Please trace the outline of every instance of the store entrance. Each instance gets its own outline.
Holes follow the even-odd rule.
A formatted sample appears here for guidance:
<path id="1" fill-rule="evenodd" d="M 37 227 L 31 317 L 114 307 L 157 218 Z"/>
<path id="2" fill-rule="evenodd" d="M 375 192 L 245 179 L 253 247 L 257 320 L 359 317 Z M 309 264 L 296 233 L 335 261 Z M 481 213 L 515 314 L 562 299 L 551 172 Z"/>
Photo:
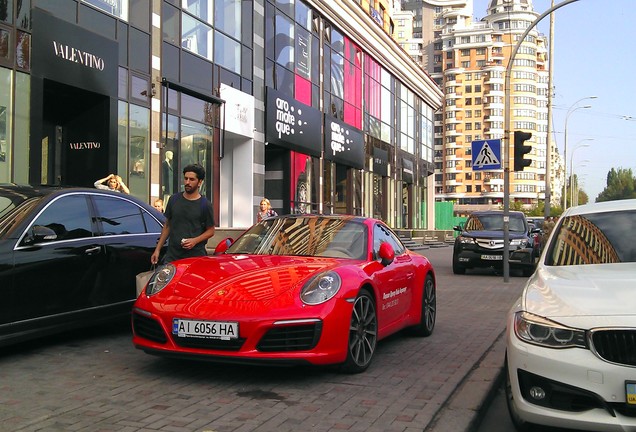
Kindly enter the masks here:
<path id="1" fill-rule="evenodd" d="M 95 180 L 108 176 L 109 158 L 109 119 L 110 97 L 45 79 L 43 85 L 43 102 L 42 157 L 43 179 L 46 183 L 65 186 L 77 186 L 92 187 Z"/>

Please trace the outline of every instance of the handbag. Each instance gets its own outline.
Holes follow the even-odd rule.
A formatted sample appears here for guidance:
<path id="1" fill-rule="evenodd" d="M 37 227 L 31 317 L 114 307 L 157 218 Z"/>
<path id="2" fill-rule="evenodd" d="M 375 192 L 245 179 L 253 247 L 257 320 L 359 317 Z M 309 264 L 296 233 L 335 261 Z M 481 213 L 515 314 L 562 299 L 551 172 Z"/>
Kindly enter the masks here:
<path id="1" fill-rule="evenodd" d="M 151 268 L 151 270 L 140 273 L 136 275 L 136 293 L 138 297 L 146 286 L 151 277 L 155 273 L 156 267 L 154 264 Z"/>

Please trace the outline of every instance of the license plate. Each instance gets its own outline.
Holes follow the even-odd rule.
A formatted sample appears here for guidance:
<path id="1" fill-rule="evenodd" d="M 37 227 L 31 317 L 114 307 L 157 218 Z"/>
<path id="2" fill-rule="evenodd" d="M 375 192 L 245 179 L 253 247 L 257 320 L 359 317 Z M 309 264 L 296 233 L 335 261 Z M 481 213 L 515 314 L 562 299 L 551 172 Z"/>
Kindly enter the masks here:
<path id="1" fill-rule="evenodd" d="M 626 399 L 628 404 L 631 405 L 636 405 L 636 382 L 626 382 Z"/>
<path id="2" fill-rule="evenodd" d="M 496 261 L 504 259 L 502 255 L 481 255 L 481 259 L 484 260 L 496 260 Z"/>
<path id="3" fill-rule="evenodd" d="M 180 337 L 186 337 L 205 338 L 229 340 L 238 338 L 238 323 L 234 322 L 211 321 L 197 320 L 191 320 L 175 318 L 173 320 L 172 333 Z"/>

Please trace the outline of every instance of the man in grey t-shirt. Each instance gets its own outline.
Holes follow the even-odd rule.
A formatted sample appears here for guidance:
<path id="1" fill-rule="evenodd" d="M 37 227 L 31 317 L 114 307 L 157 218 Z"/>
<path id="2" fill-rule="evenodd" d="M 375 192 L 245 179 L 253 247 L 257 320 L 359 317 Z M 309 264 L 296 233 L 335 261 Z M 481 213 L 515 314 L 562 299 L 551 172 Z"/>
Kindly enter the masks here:
<path id="1" fill-rule="evenodd" d="M 205 247 L 207 240 L 213 236 L 215 231 L 212 206 L 205 197 L 200 194 L 199 189 L 205 178 L 205 171 L 203 167 L 197 164 L 187 166 L 183 169 L 184 179 L 184 192 L 174 194 L 168 201 L 165 212 L 166 220 L 156 248 L 151 257 L 151 264 L 157 264 L 161 249 L 165 242 L 169 237 L 168 250 L 162 262 L 169 262 L 179 259 L 206 255 Z"/>

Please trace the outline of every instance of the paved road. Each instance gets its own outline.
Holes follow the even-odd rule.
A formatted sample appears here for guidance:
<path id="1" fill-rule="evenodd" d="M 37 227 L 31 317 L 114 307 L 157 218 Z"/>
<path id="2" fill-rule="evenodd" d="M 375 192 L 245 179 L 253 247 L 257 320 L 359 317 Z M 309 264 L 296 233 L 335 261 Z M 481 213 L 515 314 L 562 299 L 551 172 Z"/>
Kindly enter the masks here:
<path id="1" fill-rule="evenodd" d="M 506 285 L 502 277 L 485 272 L 454 276 L 450 268 L 451 247 L 420 251 L 429 257 L 438 271 L 438 312 L 436 329 L 431 337 L 423 339 L 398 335 L 381 342 L 372 366 L 362 375 L 342 375 L 331 369 L 244 367 L 170 360 L 150 356 L 132 347 L 128 326 L 70 333 L 62 336 L 3 349 L 0 353 L 0 431 L 91 431 L 249 432 L 323 431 L 407 432 L 469 431 L 504 360 L 499 337 L 503 331 L 505 313 L 518 295 L 525 278 L 512 276 Z"/>

